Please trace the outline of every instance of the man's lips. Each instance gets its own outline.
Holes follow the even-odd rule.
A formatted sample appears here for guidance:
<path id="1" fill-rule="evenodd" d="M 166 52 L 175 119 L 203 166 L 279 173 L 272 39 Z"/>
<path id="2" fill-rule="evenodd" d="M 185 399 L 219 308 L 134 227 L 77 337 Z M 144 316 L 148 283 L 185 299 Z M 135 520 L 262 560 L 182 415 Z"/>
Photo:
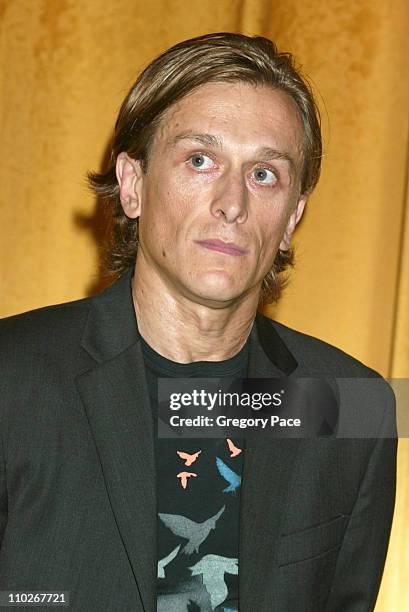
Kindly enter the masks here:
<path id="1" fill-rule="evenodd" d="M 204 240 L 202 241 L 194 241 L 198 244 L 208 249 L 216 251 L 235 256 L 241 256 L 248 252 L 244 249 L 233 243 L 227 243 L 220 240 Z"/>

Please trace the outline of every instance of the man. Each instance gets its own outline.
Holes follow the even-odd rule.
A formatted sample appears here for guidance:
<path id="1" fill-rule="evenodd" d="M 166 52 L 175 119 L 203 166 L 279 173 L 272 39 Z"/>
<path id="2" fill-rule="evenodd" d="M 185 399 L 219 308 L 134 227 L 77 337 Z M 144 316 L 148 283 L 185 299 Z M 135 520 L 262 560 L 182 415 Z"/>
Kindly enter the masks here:
<path id="1" fill-rule="evenodd" d="M 385 560 L 394 505 L 396 442 L 382 433 L 394 428 L 394 415 L 387 401 L 379 409 L 370 401 L 359 407 L 380 435 L 372 439 L 265 439 L 163 440 L 155 435 L 158 378 L 218 377 L 257 378 L 295 377 L 373 378 L 388 397 L 388 387 L 375 372 L 333 347 L 257 315 L 258 304 L 279 299 L 283 271 L 292 259 L 291 240 L 320 172 L 321 140 L 318 116 L 311 92 L 294 67 L 290 54 L 280 54 L 269 40 L 233 34 L 212 34 L 178 44 L 156 59 L 141 75 L 122 104 L 115 130 L 110 168 L 104 173 L 89 177 L 95 190 L 112 205 L 115 227 L 110 266 L 121 278 L 99 296 L 14 317 L 2 323 L 1 373 L 2 377 L 0 492 L 0 590 L 67 592 L 73 611 L 238 610 L 246 612 L 365 611 L 373 610 Z M 347 405 L 341 415 L 353 415 Z"/>

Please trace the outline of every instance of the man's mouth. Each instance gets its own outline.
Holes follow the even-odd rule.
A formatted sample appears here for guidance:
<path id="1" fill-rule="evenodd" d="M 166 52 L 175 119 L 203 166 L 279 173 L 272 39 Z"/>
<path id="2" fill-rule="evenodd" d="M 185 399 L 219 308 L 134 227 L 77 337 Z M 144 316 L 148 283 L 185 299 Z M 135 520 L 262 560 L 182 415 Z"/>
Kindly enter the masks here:
<path id="1" fill-rule="evenodd" d="M 247 251 L 234 243 L 222 242 L 224 241 L 218 240 L 210 240 L 194 241 L 199 244 L 205 248 L 216 251 L 235 256 L 241 256 L 245 255 Z"/>

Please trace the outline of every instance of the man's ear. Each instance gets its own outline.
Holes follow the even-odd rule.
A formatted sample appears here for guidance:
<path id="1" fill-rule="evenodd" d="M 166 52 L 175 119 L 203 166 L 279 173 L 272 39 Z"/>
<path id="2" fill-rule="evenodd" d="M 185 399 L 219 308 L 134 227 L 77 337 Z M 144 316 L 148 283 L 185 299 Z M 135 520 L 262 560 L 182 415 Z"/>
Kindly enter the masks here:
<path id="1" fill-rule="evenodd" d="M 134 219 L 139 217 L 141 213 L 142 187 L 143 173 L 140 161 L 132 159 L 126 152 L 121 152 L 118 156 L 116 162 L 116 174 L 120 190 L 120 199 L 123 210 L 127 217 Z"/>
<path id="2" fill-rule="evenodd" d="M 291 245 L 292 236 L 296 227 L 302 216 L 308 197 L 307 195 L 302 195 L 299 199 L 296 206 L 290 216 L 282 239 L 279 248 L 280 250 L 285 251 L 289 249 Z"/>

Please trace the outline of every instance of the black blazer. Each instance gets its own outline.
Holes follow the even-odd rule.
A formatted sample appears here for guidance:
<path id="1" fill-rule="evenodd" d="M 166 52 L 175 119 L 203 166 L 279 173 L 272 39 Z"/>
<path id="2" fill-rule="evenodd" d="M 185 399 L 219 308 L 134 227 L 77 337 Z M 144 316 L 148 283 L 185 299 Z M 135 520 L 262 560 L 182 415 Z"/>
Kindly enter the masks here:
<path id="1" fill-rule="evenodd" d="M 39 310 L 3 320 L 0 325 L 0 430 L 0 590 L 70 592 L 70 610 L 89 612 L 155 612 L 156 571 L 156 485 L 151 416 L 140 343 L 133 306 L 130 273 L 101 294 L 93 298 Z M 241 492 L 241 520 L 239 568 L 240 612 L 364 612 L 374 608 L 387 549 L 394 504 L 396 463 L 396 439 L 335 439 L 331 437 L 313 440 L 292 439 L 247 441 Z M 258 315 L 250 337 L 249 377 L 284 376 L 377 377 L 376 373 L 335 348 Z M 369 402 L 360 408 L 379 429 L 387 423 L 394 428 L 394 412 L 386 405 L 375 407 Z M 390 389 L 381 379 L 382 389 Z"/>

